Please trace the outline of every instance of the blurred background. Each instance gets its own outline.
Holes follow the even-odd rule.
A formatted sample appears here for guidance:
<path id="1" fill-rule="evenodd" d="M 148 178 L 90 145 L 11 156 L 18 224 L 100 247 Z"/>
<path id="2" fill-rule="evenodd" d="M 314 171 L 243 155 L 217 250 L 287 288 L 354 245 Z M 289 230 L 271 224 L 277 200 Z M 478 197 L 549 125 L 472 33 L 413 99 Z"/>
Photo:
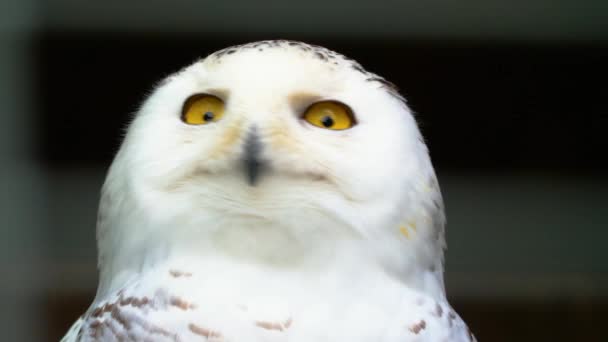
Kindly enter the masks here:
<path id="1" fill-rule="evenodd" d="M 608 83 L 608 2 L 604 0 L 456 1 L 440 0 L 418 1 L 189 1 L 133 1 L 5 0 L 0 3 L 0 153 L 1 158 L 0 327 L 4 341 L 56 341 L 91 302 L 97 283 L 95 237 L 95 222 L 99 189 L 130 117 L 157 80 L 222 47 L 261 39 L 294 39 L 322 45 L 348 55 L 397 85 L 413 107 L 430 148 L 446 201 L 448 220 L 447 285 L 449 298 L 481 341 L 608 341 L 604 326 L 608 318 L 608 179 L 607 175 Z"/>

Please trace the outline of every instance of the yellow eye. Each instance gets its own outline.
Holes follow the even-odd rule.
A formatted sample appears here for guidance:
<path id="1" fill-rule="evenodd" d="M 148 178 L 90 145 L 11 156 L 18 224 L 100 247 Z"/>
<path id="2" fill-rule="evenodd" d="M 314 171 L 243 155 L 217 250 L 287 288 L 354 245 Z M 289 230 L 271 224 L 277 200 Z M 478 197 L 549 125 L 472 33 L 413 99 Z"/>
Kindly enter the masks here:
<path id="1" fill-rule="evenodd" d="M 350 128 L 356 123 L 351 109 L 346 105 L 340 102 L 334 101 L 323 101 L 315 103 L 308 108 L 303 115 L 303 119 L 314 126 L 334 130 L 342 130 Z"/>
<path id="2" fill-rule="evenodd" d="M 223 116 L 225 107 L 223 101 L 219 98 L 215 96 L 207 94 L 199 94 L 189 97 L 185 102 L 182 111 L 182 121 L 188 124 L 195 125 L 199 125 L 217 121 Z"/>

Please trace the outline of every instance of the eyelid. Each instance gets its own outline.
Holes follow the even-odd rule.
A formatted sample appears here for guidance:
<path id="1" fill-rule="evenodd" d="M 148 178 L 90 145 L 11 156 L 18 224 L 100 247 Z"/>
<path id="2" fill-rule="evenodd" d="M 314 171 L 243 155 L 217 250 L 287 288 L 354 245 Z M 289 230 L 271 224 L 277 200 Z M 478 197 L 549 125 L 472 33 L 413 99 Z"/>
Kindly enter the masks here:
<path id="1" fill-rule="evenodd" d="M 315 101 L 311 102 L 310 102 L 305 105 L 302 110 L 299 111 L 300 115 L 304 114 L 310 109 L 314 106 L 320 103 L 334 103 L 344 108 L 354 122 L 355 123 L 357 123 L 357 120 L 356 115 L 353 109 L 349 105 L 342 101 L 331 98 L 321 98 Z"/>
<path id="2" fill-rule="evenodd" d="M 183 118 L 183 116 L 192 103 L 193 102 L 201 98 L 206 97 L 213 97 L 219 99 L 225 106 L 225 100 L 221 97 L 211 93 L 203 92 L 198 92 L 192 94 L 187 97 L 185 101 L 183 101 L 182 106 L 181 114 Z"/>
<path id="3" fill-rule="evenodd" d="M 315 103 L 325 101 L 324 97 L 320 95 L 312 93 L 304 92 L 296 93 L 288 96 L 288 101 L 291 107 L 298 115 L 302 115 L 307 109 Z"/>
<path id="4" fill-rule="evenodd" d="M 205 94 L 217 97 L 225 103 L 226 103 L 228 98 L 231 92 L 227 89 L 221 88 L 210 88 L 202 91 L 198 93 L 199 94 Z M 197 93 L 191 95 L 197 95 Z"/>

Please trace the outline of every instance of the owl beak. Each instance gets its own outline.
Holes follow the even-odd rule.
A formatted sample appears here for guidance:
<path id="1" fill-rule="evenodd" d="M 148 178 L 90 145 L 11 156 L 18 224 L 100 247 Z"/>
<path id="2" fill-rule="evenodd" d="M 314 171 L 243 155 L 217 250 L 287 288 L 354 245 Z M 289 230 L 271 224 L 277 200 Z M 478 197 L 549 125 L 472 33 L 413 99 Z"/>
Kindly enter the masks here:
<path id="1" fill-rule="evenodd" d="M 248 134 L 245 144 L 244 149 L 244 153 L 243 162 L 248 182 L 250 186 L 255 186 L 259 178 L 260 174 L 264 167 L 263 162 L 260 157 L 262 148 L 262 144 L 260 140 L 259 136 L 255 127 L 252 127 Z"/>

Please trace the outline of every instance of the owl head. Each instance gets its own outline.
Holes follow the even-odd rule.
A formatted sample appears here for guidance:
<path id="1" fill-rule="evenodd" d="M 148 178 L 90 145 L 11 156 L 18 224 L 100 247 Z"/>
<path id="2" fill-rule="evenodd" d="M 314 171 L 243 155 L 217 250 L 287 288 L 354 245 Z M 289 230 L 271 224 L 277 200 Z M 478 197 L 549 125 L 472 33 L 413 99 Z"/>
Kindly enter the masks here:
<path id="1" fill-rule="evenodd" d="M 379 76 L 366 71 L 355 61 L 321 47 L 290 41 L 263 41 L 225 49 L 196 62 L 162 81 L 145 101 L 132 122 L 103 187 L 98 222 L 98 236 L 102 284 L 134 268 L 139 268 L 175 253 L 225 253 L 237 258 L 260 258 L 260 262 L 279 263 L 311 258 L 324 248 L 331 251 L 342 241 L 349 241 L 353 253 L 360 253 L 396 272 L 407 273 L 418 266 L 440 268 L 443 242 L 441 199 L 426 147 L 410 110 L 392 85 Z"/>

